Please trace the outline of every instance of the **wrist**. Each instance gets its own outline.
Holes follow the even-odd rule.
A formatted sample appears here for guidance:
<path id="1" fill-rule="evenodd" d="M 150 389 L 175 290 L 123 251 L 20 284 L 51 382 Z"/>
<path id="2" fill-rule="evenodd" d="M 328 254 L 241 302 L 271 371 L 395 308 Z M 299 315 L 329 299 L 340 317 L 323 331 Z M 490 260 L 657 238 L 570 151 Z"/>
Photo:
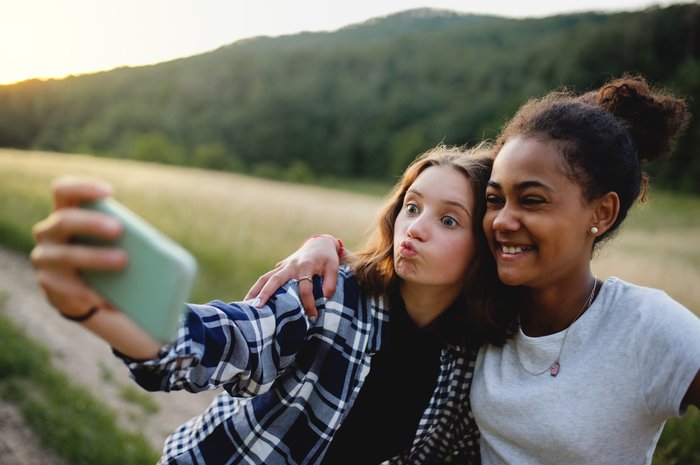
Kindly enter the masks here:
<path id="1" fill-rule="evenodd" d="M 76 322 L 82 322 L 86 321 L 94 316 L 98 312 L 99 308 L 98 306 L 93 306 L 84 313 L 79 315 L 68 315 L 64 313 L 59 311 L 59 314 L 64 318 Z"/>
<path id="2" fill-rule="evenodd" d="M 341 239 L 339 239 L 330 234 L 326 233 L 320 234 L 315 234 L 309 237 L 302 245 L 312 239 L 317 238 L 325 238 L 333 242 L 335 247 L 339 262 L 341 262 L 345 251 L 344 244 Z"/>

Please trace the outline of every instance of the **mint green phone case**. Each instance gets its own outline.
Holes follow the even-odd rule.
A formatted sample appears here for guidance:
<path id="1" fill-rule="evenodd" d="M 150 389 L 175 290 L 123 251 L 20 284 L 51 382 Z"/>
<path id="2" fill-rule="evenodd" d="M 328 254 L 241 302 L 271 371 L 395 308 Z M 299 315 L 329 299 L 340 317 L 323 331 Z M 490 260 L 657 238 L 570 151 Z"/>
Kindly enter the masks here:
<path id="1" fill-rule="evenodd" d="M 180 318 L 193 287 L 197 269 L 197 265 L 193 256 L 185 249 L 119 202 L 111 198 L 82 204 L 81 207 L 109 214 L 118 219 L 124 225 L 124 234 L 117 240 L 112 242 L 98 241 L 91 238 L 79 238 L 78 242 L 104 246 L 112 246 L 125 249 L 129 257 L 127 266 L 122 270 L 116 271 L 86 270 L 82 272 L 84 279 L 115 306 L 129 316 L 135 323 L 160 342 L 171 342 L 176 336 Z"/>

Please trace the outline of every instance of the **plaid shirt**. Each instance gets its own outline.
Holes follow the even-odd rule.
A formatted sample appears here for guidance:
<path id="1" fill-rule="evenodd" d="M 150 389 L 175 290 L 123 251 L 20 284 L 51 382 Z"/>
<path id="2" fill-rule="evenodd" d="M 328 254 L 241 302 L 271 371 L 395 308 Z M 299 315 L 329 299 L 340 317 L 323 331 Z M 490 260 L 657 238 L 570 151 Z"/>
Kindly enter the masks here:
<path id="1" fill-rule="evenodd" d="M 134 379 L 147 390 L 183 389 L 196 392 L 221 386 L 225 389 L 202 414 L 185 423 L 167 438 L 159 464 L 266 464 L 317 464 L 352 405 L 370 368 L 371 357 L 381 346 L 389 316 L 381 301 L 364 295 L 351 271 L 344 267 L 340 269 L 336 294 L 327 300 L 318 299 L 319 317 L 315 325 L 309 325 L 298 294 L 298 283 L 292 280 L 279 290 L 266 306 L 258 309 L 246 302 L 226 303 L 215 301 L 205 305 L 191 305 L 176 341 L 162 349 L 157 359 L 144 362 L 125 360 Z M 412 448 L 384 463 L 399 464 L 442 463 L 446 457 L 453 455 L 452 463 L 479 464 L 479 437 L 469 404 L 469 390 L 477 351 L 445 343 L 441 355 L 441 366 L 436 388 L 419 424 Z M 320 279 L 315 278 L 314 295 L 321 295 Z"/>

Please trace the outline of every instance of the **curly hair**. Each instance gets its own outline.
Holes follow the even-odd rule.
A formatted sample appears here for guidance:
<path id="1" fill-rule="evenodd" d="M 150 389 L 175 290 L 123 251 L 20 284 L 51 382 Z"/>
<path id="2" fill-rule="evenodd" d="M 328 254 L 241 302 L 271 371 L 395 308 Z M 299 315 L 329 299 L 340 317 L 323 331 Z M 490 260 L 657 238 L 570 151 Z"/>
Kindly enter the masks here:
<path id="1" fill-rule="evenodd" d="M 689 117 L 685 101 L 652 88 L 643 77 L 627 75 L 609 82 L 596 90 L 579 95 L 566 91 L 554 91 L 539 99 L 532 99 L 525 103 L 502 130 L 495 144 L 497 153 L 508 140 L 517 136 L 531 137 L 555 141 L 566 163 L 567 174 L 580 185 L 587 200 L 591 200 L 610 192 L 616 192 L 620 200 L 620 211 L 613 226 L 604 234 L 596 238 L 596 243 L 613 235 L 625 218 L 630 208 L 636 200 L 645 201 L 649 183 L 647 175 L 642 171 L 642 161 L 655 159 L 672 152 L 676 140 L 688 123 Z"/>

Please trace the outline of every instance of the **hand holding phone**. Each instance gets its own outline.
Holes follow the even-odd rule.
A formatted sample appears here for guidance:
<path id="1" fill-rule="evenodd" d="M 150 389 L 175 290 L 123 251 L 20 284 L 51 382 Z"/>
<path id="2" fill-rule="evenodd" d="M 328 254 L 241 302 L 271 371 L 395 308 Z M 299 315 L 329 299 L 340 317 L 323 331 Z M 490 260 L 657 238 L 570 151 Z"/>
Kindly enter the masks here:
<path id="1" fill-rule="evenodd" d="M 189 252 L 125 206 L 112 198 L 83 203 L 81 207 L 109 214 L 121 222 L 125 231 L 116 241 L 107 241 L 84 237 L 76 238 L 77 242 L 94 245 L 116 247 L 126 250 L 129 258 L 126 267 L 119 271 L 85 270 L 81 273 L 85 280 L 115 306 L 155 339 L 163 343 L 172 341 L 176 336 L 180 318 L 193 287 L 197 269 L 196 260 Z"/>

